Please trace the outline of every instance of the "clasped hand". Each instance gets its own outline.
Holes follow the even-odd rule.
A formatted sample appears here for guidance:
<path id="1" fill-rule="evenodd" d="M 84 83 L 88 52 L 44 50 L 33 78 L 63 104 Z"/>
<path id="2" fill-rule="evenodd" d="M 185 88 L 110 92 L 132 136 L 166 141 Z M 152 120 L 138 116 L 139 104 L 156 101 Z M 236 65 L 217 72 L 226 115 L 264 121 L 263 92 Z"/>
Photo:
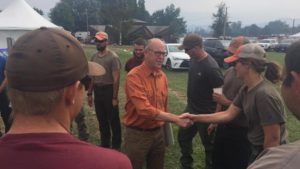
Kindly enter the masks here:
<path id="1" fill-rule="evenodd" d="M 175 123 L 181 127 L 186 128 L 191 127 L 189 126 L 193 125 L 193 121 L 188 118 L 183 118 L 180 116 L 179 115 L 178 121 Z"/>

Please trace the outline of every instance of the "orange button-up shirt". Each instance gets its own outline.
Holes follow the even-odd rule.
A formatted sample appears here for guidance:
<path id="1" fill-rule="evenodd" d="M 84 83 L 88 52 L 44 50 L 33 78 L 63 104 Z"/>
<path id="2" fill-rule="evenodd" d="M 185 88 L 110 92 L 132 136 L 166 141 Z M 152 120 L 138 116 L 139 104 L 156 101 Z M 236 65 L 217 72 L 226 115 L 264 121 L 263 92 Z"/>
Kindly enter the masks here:
<path id="1" fill-rule="evenodd" d="M 133 127 L 137 127 L 143 129 L 149 129 L 159 127 L 165 123 L 163 121 L 155 120 L 155 117 L 162 111 L 167 112 L 168 89 L 167 78 L 165 74 L 160 70 L 155 71 L 151 70 L 148 66 L 143 63 L 143 64 L 130 71 L 127 76 L 125 88 L 127 99 L 125 107 L 126 112 L 123 118 L 123 122 L 125 126 Z"/>

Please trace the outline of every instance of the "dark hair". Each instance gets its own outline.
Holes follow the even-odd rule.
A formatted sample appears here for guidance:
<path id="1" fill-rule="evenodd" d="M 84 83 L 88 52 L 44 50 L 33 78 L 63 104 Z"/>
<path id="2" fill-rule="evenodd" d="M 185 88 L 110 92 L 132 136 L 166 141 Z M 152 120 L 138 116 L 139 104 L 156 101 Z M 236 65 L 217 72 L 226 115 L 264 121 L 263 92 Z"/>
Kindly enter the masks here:
<path id="1" fill-rule="evenodd" d="M 246 59 L 252 64 L 250 64 L 253 69 L 258 73 L 262 73 L 265 72 L 265 74 L 264 75 L 266 79 L 275 84 L 279 82 L 281 79 L 281 68 L 278 63 L 273 62 L 269 62 L 265 60 L 251 59 Z"/>
<path id="2" fill-rule="evenodd" d="M 295 42 L 288 48 L 285 58 L 285 68 L 286 74 L 285 78 L 283 82 L 283 85 L 288 86 L 290 86 L 293 80 L 293 78 L 291 75 L 291 71 L 296 71 L 294 72 L 300 73 L 300 40 L 299 40 Z"/>
<path id="3" fill-rule="evenodd" d="M 145 40 L 142 38 L 137 38 L 134 42 L 134 44 L 139 45 L 143 45 L 145 47 L 147 44 L 146 40 Z"/>

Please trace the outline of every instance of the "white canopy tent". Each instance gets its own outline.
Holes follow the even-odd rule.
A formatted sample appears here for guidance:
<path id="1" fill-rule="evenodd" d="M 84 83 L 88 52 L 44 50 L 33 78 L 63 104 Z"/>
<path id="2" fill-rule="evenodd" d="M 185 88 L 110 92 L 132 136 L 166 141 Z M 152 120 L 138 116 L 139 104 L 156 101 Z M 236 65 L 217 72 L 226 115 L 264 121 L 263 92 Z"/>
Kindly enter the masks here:
<path id="1" fill-rule="evenodd" d="M 52 23 L 39 14 L 30 6 L 24 1 L 26 0 L 12 0 L 10 4 L 0 13 L 0 48 L 7 48 L 8 46 L 8 41 L 11 41 L 12 43 L 25 33 L 31 30 L 33 30 L 43 26 L 46 27 L 57 27 L 58 29 L 58 26 Z"/>

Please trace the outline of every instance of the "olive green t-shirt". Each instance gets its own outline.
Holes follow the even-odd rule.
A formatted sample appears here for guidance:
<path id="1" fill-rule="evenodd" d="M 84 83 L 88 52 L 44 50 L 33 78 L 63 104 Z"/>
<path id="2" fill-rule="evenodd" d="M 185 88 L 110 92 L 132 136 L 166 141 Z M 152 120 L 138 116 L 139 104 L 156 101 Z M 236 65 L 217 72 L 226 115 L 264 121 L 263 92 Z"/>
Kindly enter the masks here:
<path id="1" fill-rule="evenodd" d="M 246 116 L 248 123 L 249 128 L 248 131 L 248 138 L 250 142 L 254 145 L 263 145 L 264 139 L 263 126 L 266 126 L 275 124 L 279 124 L 281 131 L 280 130 L 281 143 L 284 143 L 286 138 L 285 120 L 285 115 L 283 102 L 279 94 L 269 81 L 265 80 L 261 82 L 249 91 L 248 92 L 247 86 L 243 86 L 234 100 L 233 104 L 238 107 L 243 111 Z"/>
<path id="2" fill-rule="evenodd" d="M 113 79 L 112 72 L 115 70 L 120 70 L 121 68 L 121 64 L 118 55 L 112 51 L 108 49 L 106 55 L 102 56 L 99 56 L 98 53 L 96 53 L 92 56 L 91 61 L 95 62 L 101 65 L 105 68 L 106 72 L 104 75 L 100 76 L 95 76 L 94 81 L 95 84 L 99 86 L 113 84 Z"/>

